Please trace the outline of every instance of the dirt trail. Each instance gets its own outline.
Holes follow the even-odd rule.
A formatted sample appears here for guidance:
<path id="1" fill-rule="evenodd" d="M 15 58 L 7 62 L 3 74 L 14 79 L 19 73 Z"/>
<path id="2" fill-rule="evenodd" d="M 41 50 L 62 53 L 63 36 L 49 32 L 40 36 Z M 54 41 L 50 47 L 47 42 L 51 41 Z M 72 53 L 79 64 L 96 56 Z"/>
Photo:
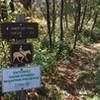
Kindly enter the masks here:
<path id="1" fill-rule="evenodd" d="M 97 44 L 93 44 L 89 46 L 84 47 L 86 46 L 78 46 L 78 49 L 79 47 L 82 51 L 86 52 L 89 52 L 93 54 L 93 53 L 100 52 L 100 43 L 95 43 Z"/>
<path id="2" fill-rule="evenodd" d="M 58 62 L 56 65 L 57 66 L 56 77 L 57 75 L 56 81 L 59 81 L 59 83 L 57 83 L 58 87 L 59 85 L 62 90 L 61 92 L 63 96 L 63 100 L 82 100 L 81 95 L 79 95 L 77 90 L 76 88 L 75 75 L 77 67 L 81 64 L 87 64 L 87 66 L 90 62 L 91 58 L 91 55 L 92 57 L 95 53 L 100 52 L 100 43 L 96 44 L 92 44 L 92 45 L 87 47 L 81 46 L 79 46 L 75 52 L 76 54 L 76 56 L 72 57 L 72 58 L 69 63 L 67 59 L 62 59 L 59 61 Z M 92 71 L 92 68 L 91 69 Z"/>

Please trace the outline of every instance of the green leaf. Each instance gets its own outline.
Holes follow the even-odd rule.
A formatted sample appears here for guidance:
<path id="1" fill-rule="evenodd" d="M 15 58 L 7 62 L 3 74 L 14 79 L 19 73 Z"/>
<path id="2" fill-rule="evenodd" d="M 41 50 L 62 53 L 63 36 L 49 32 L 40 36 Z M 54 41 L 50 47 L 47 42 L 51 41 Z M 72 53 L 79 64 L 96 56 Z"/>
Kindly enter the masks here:
<path id="1" fill-rule="evenodd" d="M 100 100 L 100 96 L 95 96 L 94 95 L 93 100 Z"/>

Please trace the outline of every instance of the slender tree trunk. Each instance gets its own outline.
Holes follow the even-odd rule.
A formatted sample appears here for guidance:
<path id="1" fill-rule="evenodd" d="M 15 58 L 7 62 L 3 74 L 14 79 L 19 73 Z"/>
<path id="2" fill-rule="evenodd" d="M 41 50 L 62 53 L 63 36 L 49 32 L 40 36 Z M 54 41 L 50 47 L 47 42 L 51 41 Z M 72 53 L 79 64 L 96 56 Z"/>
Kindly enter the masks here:
<path id="1" fill-rule="evenodd" d="M 50 5 L 49 0 L 46 0 L 47 13 L 47 24 L 49 37 L 49 45 L 51 50 L 52 46 L 52 38 L 51 29 L 50 16 L 50 8 L 49 3 Z"/>
<path id="2" fill-rule="evenodd" d="M 52 14 L 52 20 L 53 18 L 52 23 L 52 32 L 56 31 L 55 30 L 55 27 L 56 17 L 55 4 L 56 3 L 55 0 L 52 0 L 53 4 L 52 9 L 53 7 Z"/>
<path id="3" fill-rule="evenodd" d="M 74 41 L 72 50 L 76 48 L 76 45 L 78 37 L 80 24 L 81 10 L 81 0 L 76 0 L 78 1 L 75 0 L 76 4 L 76 10 L 75 15 L 75 19 L 74 32 Z"/>
<path id="4" fill-rule="evenodd" d="M 90 20 L 92 15 L 92 10 L 89 11 L 89 16 L 88 14 L 86 23 L 87 25 Z"/>
<path id="5" fill-rule="evenodd" d="M 92 32 L 95 26 L 97 20 L 98 14 L 98 12 L 95 13 L 94 22 L 92 26 L 91 31 Z"/>
<path id="6" fill-rule="evenodd" d="M 63 39 L 64 35 L 63 28 L 63 10 L 64 4 L 64 0 L 61 0 L 61 1 L 60 5 L 61 3 L 60 8 L 61 6 L 60 13 L 60 42 L 58 54 L 61 54 L 62 48 Z"/>
<path id="7" fill-rule="evenodd" d="M 68 14 L 66 13 L 65 17 L 66 25 L 66 29 L 68 29 Z"/>
<path id="8" fill-rule="evenodd" d="M 63 29 L 63 12 L 64 2 L 65 1 L 61 0 L 61 8 L 60 21 L 60 40 L 63 41 L 64 34 Z"/>
<path id="9" fill-rule="evenodd" d="M 93 36 L 93 30 L 97 21 L 98 14 L 97 10 L 94 17 L 94 21 L 91 29 L 91 39 Z"/>
<path id="10" fill-rule="evenodd" d="M 31 9 L 32 3 L 31 5 L 32 1 L 33 0 L 21 0 L 19 1 L 23 4 L 24 8 L 28 10 L 30 7 Z"/>
<path id="11" fill-rule="evenodd" d="M 55 45 L 55 30 L 56 18 L 56 14 L 55 5 L 56 1 L 54 0 L 52 0 L 53 4 L 53 8 L 52 15 L 53 19 L 52 22 L 52 28 L 53 40 L 53 48 Z"/>
<path id="12" fill-rule="evenodd" d="M 65 19 L 66 25 L 66 29 L 68 29 L 68 14 L 66 10 L 65 13 Z M 65 10 L 69 9 L 67 8 L 67 4 L 68 2 L 67 1 L 63 2 L 65 3 Z"/>
<path id="13" fill-rule="evenodd" d="M 81 33 L 83 27 L 86 14 L 87 6 L 87 0 L 85 0 L 84 6 L 85 4 L 84 8 L 83 15 L 81 23 L 79 30 L 79 33 Z"/>
<path id="14" fill-rule="evenodd" d="M 98 10 L 95 9 L 94 15 L 95 13 L 94 17 L 94 21 L 91 29 L 91 40 L 93 37 L 93 30 L 97 21 L 98 16 L 99 12 L 99 8 Z M 98 0 L 96 6 L 96 7 L 100 5 L 100 0 Z"/>

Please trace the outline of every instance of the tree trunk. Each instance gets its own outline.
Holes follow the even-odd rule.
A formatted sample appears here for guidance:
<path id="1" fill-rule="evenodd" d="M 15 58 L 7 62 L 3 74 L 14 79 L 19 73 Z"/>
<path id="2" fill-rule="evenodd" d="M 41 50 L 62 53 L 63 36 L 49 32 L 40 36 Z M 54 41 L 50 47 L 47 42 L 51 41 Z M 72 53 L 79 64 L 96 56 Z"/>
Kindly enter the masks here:
<path id="1" fill-rule="evenodd" d="M 27 8 L 27 10 L 31 8 L 32 4 L 31 5 L 32 1 L 33 0 L 20 0 L 20 1 L 23 5 L 26 10 Z"/>
<path id="2" fill-rule="evenodd" d="M 86 24 L 88 24 L 88 23 L 91 19 L 92 14 L 92 10 L 88 11 L 89 12 L 89 16 L 88 14 Z"/>
<path id="3" fill-rule="evenodd" d="M 66 29 L 68 29 L 68 12 L 67 13 L 68 9 L 67 7 L 67 3 L 69 2 L 65 1 L 64 4 L 65 2 L 65 10 L 67 11 L 66 11 L 65 12 L 65 17 Z"/>
<path id="4" fill-rule="evenodd" d="M 83 27 L 86 14 L 87 6 L 87 0 L 85 0 L 84 6 L 83 15 L 81 23 L 79 30 L 79 33 L 81 33 Z"/>
<path id="5" fill-rule="evenodd" d="M 63 29 L 63 12 L 64 2 L 65 1 L 61 0 L 61 7 L 60 20 L 60 40 L 63 41 L 64 34 Z"/>
<path id="6" fill-rule="evenodd" d="M 94 22 L 92 26 L 91 31 L 93 31 L 95 25 L 97 20 L 98 13 L 97 12 L 95 13 Z"/>
<path id="7" fill-rule="evenodd" d="M 95 26 L 97 20 L 98 14 L 97 10 L 94 17 L 94 21 L 91 29 L 91 40 L 93 36 L 93 30 Z"/>
<path id="8" fill-rule="evenodd" d="M 60 8 L 61 6 L 60 13 L 60 42 L 58 54 L 61 54 L 62 48 L 63 39 L 64 35 L 63 28 L 63 10 L 64 4 L 64 0 L 61 0 L 61 4 Z"/>
<path id="9" fill-rule="evenodd" d="M 50 16 L 50 11 L 49 0 L 46 0 L 47 13 L 47 25 L 49 37 L 49 44 L 50 50 L 52 47 L 52 38 L 51 29 Z"/>
<path id="10" fill-rule="evenodd" d="M 55 3 L 56 3 L 55 0 L 51 1 L 53 2 L 53 6 L 51 7 L 53 7 L 52 16 L 53 17 L 52 24 L 52 28 L 53 40 L 53 48 L 55 44 L 55 29 L 56 17 L 56 16 Z"/>
<path id="11" fill-rule="evenodd" d="M 70 28 L 68 26 L 68 14 L 66 12 L 65 19 L 66 25 L 66 29 Z"/>
<path id="12" fill-rule="evenodd" d="M 95 13 L 94 17 L 94 21 L 91 29 L 91 40 L 93 37 L 93 30 L 97 21 L 97 20 L 99 13 L 99 9 L 95 9 L 94 15 Z M 99 0 L 95 3 L 97 3 L 96 6 L 96 7 L 100 5 L 100 0 Z"/>
<path id="13" fill-rule="evenodd" d="M 72 50 L 76 48 L 76 45 L 79 33 L 80 22 L 81 12 L 81 0 L 76 0 L 78 1 L 75 0 L 76 4 L 76 10 L 75 15 L 75 19 L 74 32 L 74 41 Z"/>

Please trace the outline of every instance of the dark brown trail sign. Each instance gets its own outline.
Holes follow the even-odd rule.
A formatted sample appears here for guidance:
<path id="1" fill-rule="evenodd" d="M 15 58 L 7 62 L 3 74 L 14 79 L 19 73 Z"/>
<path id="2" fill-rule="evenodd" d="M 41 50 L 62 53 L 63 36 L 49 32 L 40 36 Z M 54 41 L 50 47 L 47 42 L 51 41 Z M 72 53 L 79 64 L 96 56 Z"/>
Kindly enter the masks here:
<path id="1" fill-rule="evenodd" d="M 21 39 L 32 38 L 36 38 L 38 35 L 38 23 L 35 23 L 21 22 L 12 23 L 8 22 L 10 23 L 5 22 L 7 23 L 3 23 L 2 22 L 1 27 L 2 38 L 7 39 Z"/>

